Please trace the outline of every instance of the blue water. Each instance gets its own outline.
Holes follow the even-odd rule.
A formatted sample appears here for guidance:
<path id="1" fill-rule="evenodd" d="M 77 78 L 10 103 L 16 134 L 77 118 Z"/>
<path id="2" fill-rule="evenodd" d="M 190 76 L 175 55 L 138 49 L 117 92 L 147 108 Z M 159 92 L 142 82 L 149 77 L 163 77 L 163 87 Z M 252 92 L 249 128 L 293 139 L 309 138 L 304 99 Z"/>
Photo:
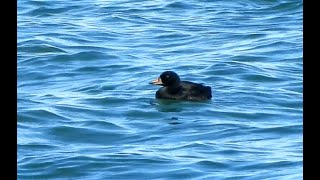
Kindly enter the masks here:
<path id="1" fill-rule="evenodd" d="M 301 0 L 189 0 L 156 0 L 152 1 L 132 0 L 95 0 L 91 1 L 43 0 L 18 0 L 17 71 L 18 75 L 17 128 L 18 145 L 17 157 L 18 179 L 202 179 L 262 179 L 275 180 L 302 179 L 303 148 L 302 133 L 303 92 L 302 81 L 303 60 L 302 47 L 302 13 L 303 4 Z M 155 93 L 159 87 L 147 84 L 166 70 L 172 70 L 178 73 L 182 80 L 204 83 L 212 87 L 213 99 L 205 102 L 194 102 L 155 100 Z"/>

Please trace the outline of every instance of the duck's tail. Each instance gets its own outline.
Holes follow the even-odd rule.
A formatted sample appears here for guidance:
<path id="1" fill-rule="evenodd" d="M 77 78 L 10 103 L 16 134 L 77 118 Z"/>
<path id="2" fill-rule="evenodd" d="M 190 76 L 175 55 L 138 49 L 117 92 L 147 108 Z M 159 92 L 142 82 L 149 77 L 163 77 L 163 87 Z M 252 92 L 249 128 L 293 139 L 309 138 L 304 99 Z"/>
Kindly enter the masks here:
<path id="1" fill-rule="evenodd" d="M 212 92 L 211 87 L 207 86 L 206 87 L 207 91 L 208 95 L 207 93 L 207 98 L 210 99 L 212 98 Z"/>

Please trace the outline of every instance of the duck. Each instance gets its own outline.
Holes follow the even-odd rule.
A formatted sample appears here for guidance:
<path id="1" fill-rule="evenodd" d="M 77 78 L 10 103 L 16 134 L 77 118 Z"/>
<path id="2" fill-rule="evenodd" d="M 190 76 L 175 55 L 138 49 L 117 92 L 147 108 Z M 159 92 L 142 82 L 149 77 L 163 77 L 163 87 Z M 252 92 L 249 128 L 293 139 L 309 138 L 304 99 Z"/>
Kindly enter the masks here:
<path id="1" fill-rule="evenodd" d="M 187 100 L 196 101 L 210 100 L 212 97 L 211 87 L 199 83 L 195 83 L 187 81 L 181 81 L 179 75 L 173 71 L 165 71 L 157 78 L 148 84 L 158 85 L 163 86 L 156 92 L 155 97 L 159 99 Z"/>

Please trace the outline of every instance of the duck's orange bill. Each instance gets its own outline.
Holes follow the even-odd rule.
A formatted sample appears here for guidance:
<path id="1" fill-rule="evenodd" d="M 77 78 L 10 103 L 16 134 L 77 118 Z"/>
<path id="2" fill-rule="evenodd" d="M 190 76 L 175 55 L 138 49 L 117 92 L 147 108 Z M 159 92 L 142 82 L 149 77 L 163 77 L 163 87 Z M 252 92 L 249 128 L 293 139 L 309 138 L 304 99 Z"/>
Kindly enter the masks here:
<path id="1" fill-rule="evenodd" d="M 158 78 L 149 83 L 151 84 L 158 85 L 162 85 L 163 84 L 161 78 Z"/>

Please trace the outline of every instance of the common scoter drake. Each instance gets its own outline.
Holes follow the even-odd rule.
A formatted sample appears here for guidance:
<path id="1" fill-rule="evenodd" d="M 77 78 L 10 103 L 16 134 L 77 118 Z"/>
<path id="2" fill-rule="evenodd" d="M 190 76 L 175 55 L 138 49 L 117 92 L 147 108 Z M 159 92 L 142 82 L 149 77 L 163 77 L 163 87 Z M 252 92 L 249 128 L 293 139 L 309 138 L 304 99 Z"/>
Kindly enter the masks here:
<path id="1" fill-rule="evenodd" d="M 187 81 L 181 81 L 179 75 L 172 71 L 164 71 L 160 76 L 160 77 L 149 83 L 151 84 L 164 86 L 159 89 L 156 93 L 156 98 L 163 99 L 188 100 L 207 100 L 212 98 L 211 91 L 211 87 L 200 84 Z"/>

